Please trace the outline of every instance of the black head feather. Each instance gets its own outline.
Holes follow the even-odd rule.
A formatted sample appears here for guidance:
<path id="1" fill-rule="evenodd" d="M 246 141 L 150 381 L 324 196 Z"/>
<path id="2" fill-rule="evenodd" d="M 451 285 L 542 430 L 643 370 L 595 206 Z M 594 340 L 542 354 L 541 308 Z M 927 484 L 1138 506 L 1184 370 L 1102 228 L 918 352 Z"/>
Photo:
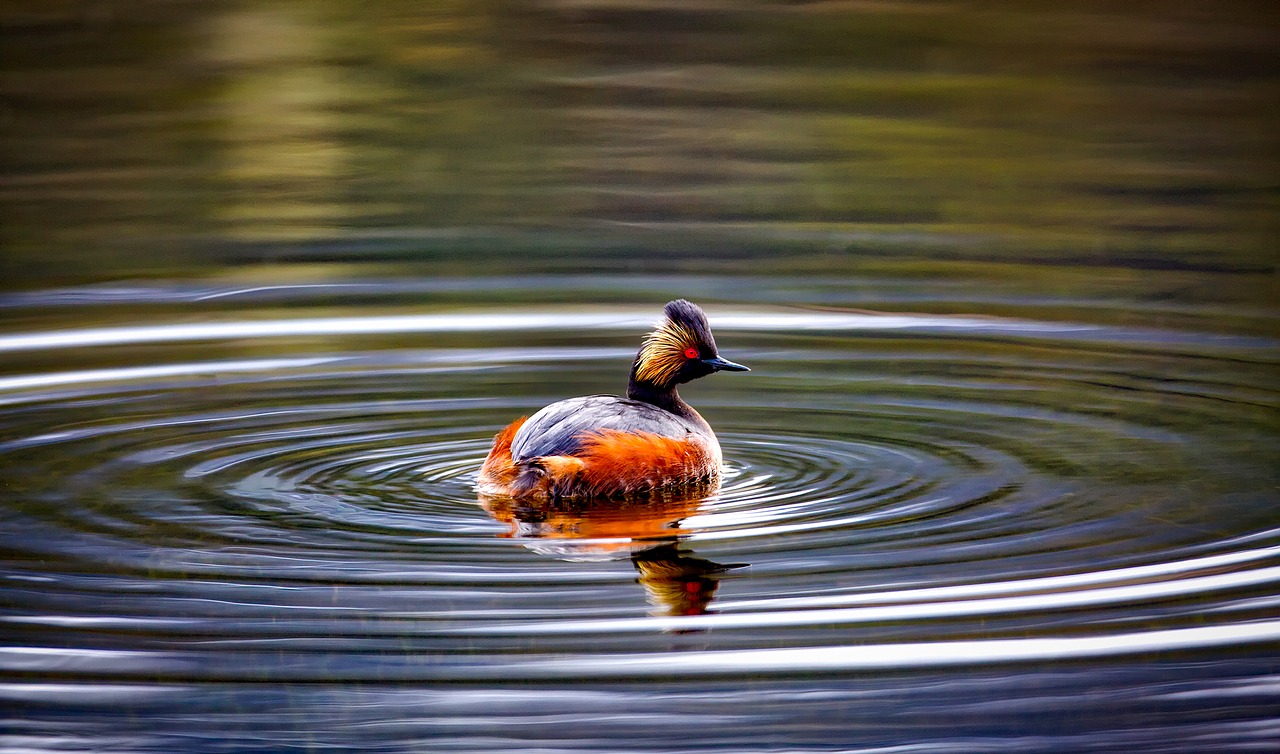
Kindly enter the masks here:
<path id="1" fill-rule="evenodd" d="M 715 355 L 717 351 L 715 341 L 705 314 L 700 307 L 684 299 L 678 299 L 665 304 L 664 313 L 668 321 L 691 332 L 698 341 L 695 345 L 708 352 L 708 355 Z"/>
<path id="2" fill-rule="evenodd" d="M 673 392 L 676 386 L 721 370 L 746 371 L 745 367 L 719 358 L 716 345 L 704 312 L 697 306 L 686 300 L 680 299 L 668 303 L 664 308 L 665 320 L 646 337 L 633 365 L 627 396 L 640 400 L 663 401 L 660 396 Z"/>

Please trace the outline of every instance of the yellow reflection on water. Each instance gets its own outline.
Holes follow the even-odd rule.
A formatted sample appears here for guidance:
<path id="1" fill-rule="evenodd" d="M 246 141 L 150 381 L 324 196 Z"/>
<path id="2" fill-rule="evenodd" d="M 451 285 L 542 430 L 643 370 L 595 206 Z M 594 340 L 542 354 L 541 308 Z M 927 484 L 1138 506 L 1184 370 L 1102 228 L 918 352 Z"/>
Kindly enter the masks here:
<path id="1" fill-rule="evenodd" d="M 680 495 L 655 495 L 645 500 L 521 501 L 503 497 L 481 496 L 480 502 L 494 519 L 510 526 L 501 536 L 526 540 L 526 547 L 543 555 L 571 561 L 606 561 L 630 557 L 654 616 L 706 615 L 723 573 L 730 567 L 697 557 L 679 546 L 683 534 L 682 520 L 694 514 L 718 485 L 710 485 L 700 490 L 686 490 Z"/>

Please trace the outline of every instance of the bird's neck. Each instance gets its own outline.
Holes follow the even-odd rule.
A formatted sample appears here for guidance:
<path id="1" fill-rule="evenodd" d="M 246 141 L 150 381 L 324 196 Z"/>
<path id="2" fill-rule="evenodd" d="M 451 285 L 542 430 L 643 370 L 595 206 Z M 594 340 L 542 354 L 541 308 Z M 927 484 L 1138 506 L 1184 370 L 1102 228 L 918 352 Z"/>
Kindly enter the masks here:
<path id="1" fill-rule="evenodd" d="M 687 420 L 695 426 L 710 434 L 712 431 L 709 425 L 698 412 L 681 398 L 675 386 L 663 387 L 646 382 L 637 381 L 633 375 L 629 383 L 626 395 L 628 399 L 651 404 Z"/>

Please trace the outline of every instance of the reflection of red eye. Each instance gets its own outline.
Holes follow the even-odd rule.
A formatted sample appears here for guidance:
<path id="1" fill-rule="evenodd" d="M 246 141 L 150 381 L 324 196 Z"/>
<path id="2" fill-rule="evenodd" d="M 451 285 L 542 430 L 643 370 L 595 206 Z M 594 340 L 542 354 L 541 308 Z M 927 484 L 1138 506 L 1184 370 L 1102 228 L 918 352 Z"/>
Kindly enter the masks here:
<path id="1" fill-rule="evenodd" d="M 699 352 L 697 348 L 690 347 L 685 350 L 684 353 L 685 356 L 690 359 L 694 359 L 699 356 Z"/>

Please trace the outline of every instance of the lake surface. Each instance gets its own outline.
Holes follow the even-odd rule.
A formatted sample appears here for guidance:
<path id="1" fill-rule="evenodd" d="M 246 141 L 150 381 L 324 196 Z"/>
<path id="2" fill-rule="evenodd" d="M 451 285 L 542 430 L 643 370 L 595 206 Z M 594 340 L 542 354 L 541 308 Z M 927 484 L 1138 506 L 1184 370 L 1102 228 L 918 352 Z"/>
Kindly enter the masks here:
<path id="1" fill-rule="evenodd" d="M 601 507 L 480 505 L 473 484 L 492 434 L 511 419 L 564 396 L 621 389 L 637 339 L 656 315 L 655 307 L 542 308 L 392 315 L 225 317 L 209 323 L 151 322 L 144 304 L 126 306 L 140 324 L 16 333 L 0 338 L 8 360 L 42 365 L 0 379 L 3 416 L 4 686 L 11 743 L 23 749 L 306 750 L 323 745 L 385 751 L 545 748 L 556 750 L 755 750 L 762 740 L 804 749 L 928 746 L 936 750 L 1180 749 L 1195 739 L 1234 749 L 1274 740 L 1280 564 L 1276 503 L 1276 340 L 1264 336 L 972 315 L 878 314 L 736 305 L 709 306 L 722 351 L 755 371 L 704 379 L 683 391 L 719 431 L 731 474 L 710 497 Z M 152 287 L 129 296 L 179 302 L 235 292 Z M 118 297 L 111 289 L 83 289 L 77 306 Z"/>
<path id="2" fill-rule="evenodd" d="M 1276 326 L 1277 78 L 1275 14 L 1248 4 L 1174 3 L 1160 10 L 951 3 L 456 3 L 429 8 L 311 3 L 231 9 L 198 3 L 73 9 L 18 2 L 5 10 L 3 233 L 0 306 L 0 748 L 6 751 L 1083 752 L 1257 751 L 1280 745 L 1280 342 Z M 675 296 L 706 307 L 722 354 L 754 370 L 702 379 L 681 391 L 718 431 L 729 471 L 718 491 L 625 504 L 532 506 L 478 498 L 475 477 L 495 431 L 566 396 L 621 392 L 639 340 Z"/>

